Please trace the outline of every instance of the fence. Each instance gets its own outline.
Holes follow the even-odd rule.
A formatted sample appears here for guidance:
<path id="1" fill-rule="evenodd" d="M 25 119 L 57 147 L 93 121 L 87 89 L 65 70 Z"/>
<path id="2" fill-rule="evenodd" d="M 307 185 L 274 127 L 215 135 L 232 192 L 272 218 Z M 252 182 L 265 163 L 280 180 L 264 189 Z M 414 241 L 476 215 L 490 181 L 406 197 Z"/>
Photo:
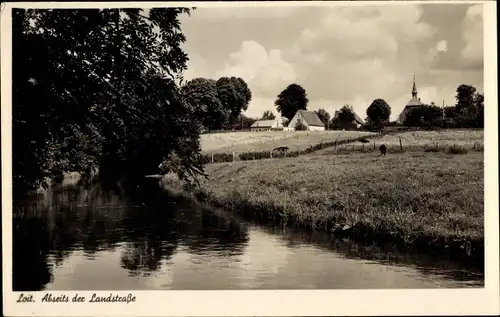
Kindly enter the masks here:
<path id="1" fill-rule="evenodd" d="M 380 137 L 380 135 L 375 135 L 371 136 L 366 136 L 349 139 L 338 140 L 327 142 L 322 142 L 318 144 L 310 146 L 302 150 L 300 148 L 294 151 L 284 151 L 268 150 L 245 152 L 240 153 L 232 152 L 203 154 L 200 161 L 204 164 L 227 162 L 256 160 L 273 158 L 296 157 L 307 154 L 327 148 L 333 147 L 335 148 L 344 146 L 347 144 L 366 139 L 364 140 Z"/>
<path id="2" fill-rule="evenodd" d="M 340 153 L 363 152 L 367 152 L 378 151 L 380 145 L 386 143 L 380 142 L 377 143 L 375 139 L 380 138 L 381 134 L 372 136 L 359 137 L 354 139 L 346 139 L 338 141 L 324 142 L 311 146 L 302 150 L 298 149 L 293 151 L 282 151 L 270 150 L 243 152 L 241 153 L 234 152 L 205 154 L 201 156 L 201 163 L 206 164 L 228 162 L 257 160 L 264 159 L 279 158 L 296 157 L 308 154 L 328 148 L 332 148 L 332 152 L 326 154 Z M 443 141 L 444 145 L 437 142 L 431 144 L 419 145 L 403 144 L 402 138 L 399 138 L 399 144 L 386 144 L 388 153 L 400 153 L 409 150 L 422 150 L 425 152 L 444 152 L 456 154 L 465 154 L 470 150 L 480 152 L 484 151 L 484 146 L 477 141 L 472 144 L 450 144 Z M 371 139 L 374 141 L 364 142 L 357 146 L 355 142 Z"/>

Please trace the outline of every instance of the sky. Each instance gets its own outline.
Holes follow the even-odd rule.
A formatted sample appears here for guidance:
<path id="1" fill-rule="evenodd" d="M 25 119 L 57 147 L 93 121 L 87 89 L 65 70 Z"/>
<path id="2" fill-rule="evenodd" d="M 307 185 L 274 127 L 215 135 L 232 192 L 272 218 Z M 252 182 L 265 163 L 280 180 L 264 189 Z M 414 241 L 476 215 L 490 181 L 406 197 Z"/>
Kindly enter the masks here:
<path id="1" fill-rule="evenodd" d="M 458 3 L 441 4 L 435 3 L 358 4 L 352 5 L 327 4 L 322 6 L 238 7 L 199 7 L 188 16 L 181 16 L 181 27 L 188 41 L 182 45 L 189 57 L 188 68 L 184 75 L 186 80 L 201 77 L 216 79 L 223 76 L 234 76 L 244 78 L 252 92 L 252 99 L 245 114 L 252 117 L 260 117 L 264 111 L 270 110 L 277 114 L 274 104 L 278 94 L 290 84 L 297 83 L 306 90 L 309 101 L 308 110 L 326 109 L 331 115 L 345 104 L 351 105 L 359 116 L 366 118 L 366 109 L 375 98 L 385 99 L 391 107 L 391 120 L 395 120 L 410 98 L 414 74 L 420 99 L 425 103 L 434 102 L 438 105 L 455 105 L 456 88 L 461 84 L 470 84 L 483 93 L 483 30 L 482 5 Z"/>

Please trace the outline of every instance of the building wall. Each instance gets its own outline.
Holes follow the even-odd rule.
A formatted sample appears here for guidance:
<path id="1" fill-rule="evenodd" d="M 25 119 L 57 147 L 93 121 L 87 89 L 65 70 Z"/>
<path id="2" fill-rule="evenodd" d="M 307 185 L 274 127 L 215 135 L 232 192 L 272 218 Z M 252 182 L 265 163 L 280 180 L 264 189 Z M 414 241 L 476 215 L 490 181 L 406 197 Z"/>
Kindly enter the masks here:
<path id="1" fill-rule="evenodd" d="M 325 131 L 325 127 L 315 126 L 308 126 L 308 130 L 311 131 Z"/>
<path id="2" fill-rule="evenodd" d="M 292 129 L 293 131 L 295 128 L 295 126 L 299 120 L 300 119 L 302 123 L 306 126 L 307 126 L 307 124 L 304 120 L 301 114 L 297 111 L 297 112 L 293 118 L 290 121 L 288 125 L 288 127 Z"/>
<path id="3" fill-rule="evenodd" d="M 263 127 L 259 127 L 257 128 L 251 128 L 251 131 L 255 132 L 262 131 L 270 131 L 271 129 L 272 128 Z"/>

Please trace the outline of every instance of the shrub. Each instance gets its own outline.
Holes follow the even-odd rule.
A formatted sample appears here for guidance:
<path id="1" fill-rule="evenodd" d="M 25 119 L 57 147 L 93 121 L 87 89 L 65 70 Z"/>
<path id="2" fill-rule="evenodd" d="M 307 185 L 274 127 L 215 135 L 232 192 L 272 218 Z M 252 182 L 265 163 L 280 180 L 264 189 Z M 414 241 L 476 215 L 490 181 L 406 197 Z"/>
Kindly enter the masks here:
<path id="1" fill-rule="evenodd" d="M 431 146 L 433 147 L 425 147 L 424 151 L 427 152 L 439 152 L 441 151 L 439 147 L 435 145 Z"/>
<path id="2" fill-rule="evenodd" d="M 447 153 L 452 154 L 467 154 L 468 152 L 468 151 L 465 147 L 461 146 L 454 145 L 452 146 L 447 148 Z"/>
<path id="3" fill-rule="evenodd" d="M 302 122 L 298 121 L 296 125 L 294 127 L 295 131 L 303 131 L 307 130 L 307 128 Z"/>

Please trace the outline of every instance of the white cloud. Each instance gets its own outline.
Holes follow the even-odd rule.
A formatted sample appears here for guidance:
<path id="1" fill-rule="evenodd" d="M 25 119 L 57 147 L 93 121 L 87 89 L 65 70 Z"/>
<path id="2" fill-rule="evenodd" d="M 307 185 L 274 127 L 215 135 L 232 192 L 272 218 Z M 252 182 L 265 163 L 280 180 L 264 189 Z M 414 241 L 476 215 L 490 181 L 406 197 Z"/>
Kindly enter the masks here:
<path id="1" fill-rule="evenodd" d="M 268 53 L 263 46 L 254 41 L 243 41 L 239 50 L 230 54 L 229 61 L 222 70 L 216 71 L 216 77 L 231 76 L 235 76 L 243 78 L 247 83 L 254 94 L 258 96 L 273 96 L 278 95 L 282 89 L 296 80 L 296 74 L 294 68 L 287 62 L 283 60 L 280 50 L 270 50 Z"/>
<path id="2" fill-rule="evenodd" d="M 440 103 L 444 98 L 447 103 L 453 103 L 455 88 L 462 83 L 474 84 L 479 89 L 482 85 L 482 71 L 474 69 L 465 72 L 463 65 L 476 65 L 482 61 L 482 6 L 473 6 L 468 9 L 466 16 L 454 13 L 445 16 L 428 13 L 433 10 L 433 5 L 405 4 L 377 5 L 326 6 L 320 10 L 293 8 L 292 12 L 281 12 L 282 8 L 269 8 L 265 10 L 245 7 L 248 12 L 238 9 L 211 11 L 205 9 L 198 12 L 198 22 L 191 26 L 192 31 L 205 28 L 212 30 L 190 42 L 195 52 L 187 52 L 191 58 L 193 53 L 201 54 L 206 61 L 201 58 L 194 58 L 192 62 L 195 69 L 190 73 L 205 77 L 240 76 L 248 83 L 253 96 L 246 114 L 257 118 L 266 110 L 271 110 L 276 114 L 274 104 L 277 94 L 294 81 L 306 89 L 310 101 L 308 109 L 315 110 L 324 107 L 331 115 L 345 104 L 350 104 L 362 119 L 366 117 L 366 109 L 375 98 L 385 99 L 392 108 L 392 119 L 396 118 L 411 97 L 412 77 L 417 73 L 417 87 L 422 101 Z M 462 51 L 454 29 L 461 23 L 466 44 Z M 208 49 L 201 48 L 201 43 L 212 43 Z M 453 71 L 448 70 L 454 63 L 458 65 Z M 221 19 L 220 23 L 203 19 Z M 293 25 L 293 31 L 288 31 L 287 25 Z"/>
<path id="3" fill-rule="evenodd" d="M 210 77 L 210 70 L 209 70 L 207 62 L 203 59 L 203 57 L 197 54 L 189 54 L 189 60 L 187 63 L 187 69 L 183 74 L 185 81 L 191 80 L 191 79 L 199 77 Z"/>
<path id="4" fill-rule="evenodd" d="M 466 44 L 464 48 L 461 53 L 461 55 L 465 62 L 469 63 L 469 65 L 482 65 L 483 61 L 483 15 L 482 13 L 483 9 L 483 5 L 475 5 L 470 7 L 467 11 L 464 19 L 462 23 L 463 34 Z"/>

